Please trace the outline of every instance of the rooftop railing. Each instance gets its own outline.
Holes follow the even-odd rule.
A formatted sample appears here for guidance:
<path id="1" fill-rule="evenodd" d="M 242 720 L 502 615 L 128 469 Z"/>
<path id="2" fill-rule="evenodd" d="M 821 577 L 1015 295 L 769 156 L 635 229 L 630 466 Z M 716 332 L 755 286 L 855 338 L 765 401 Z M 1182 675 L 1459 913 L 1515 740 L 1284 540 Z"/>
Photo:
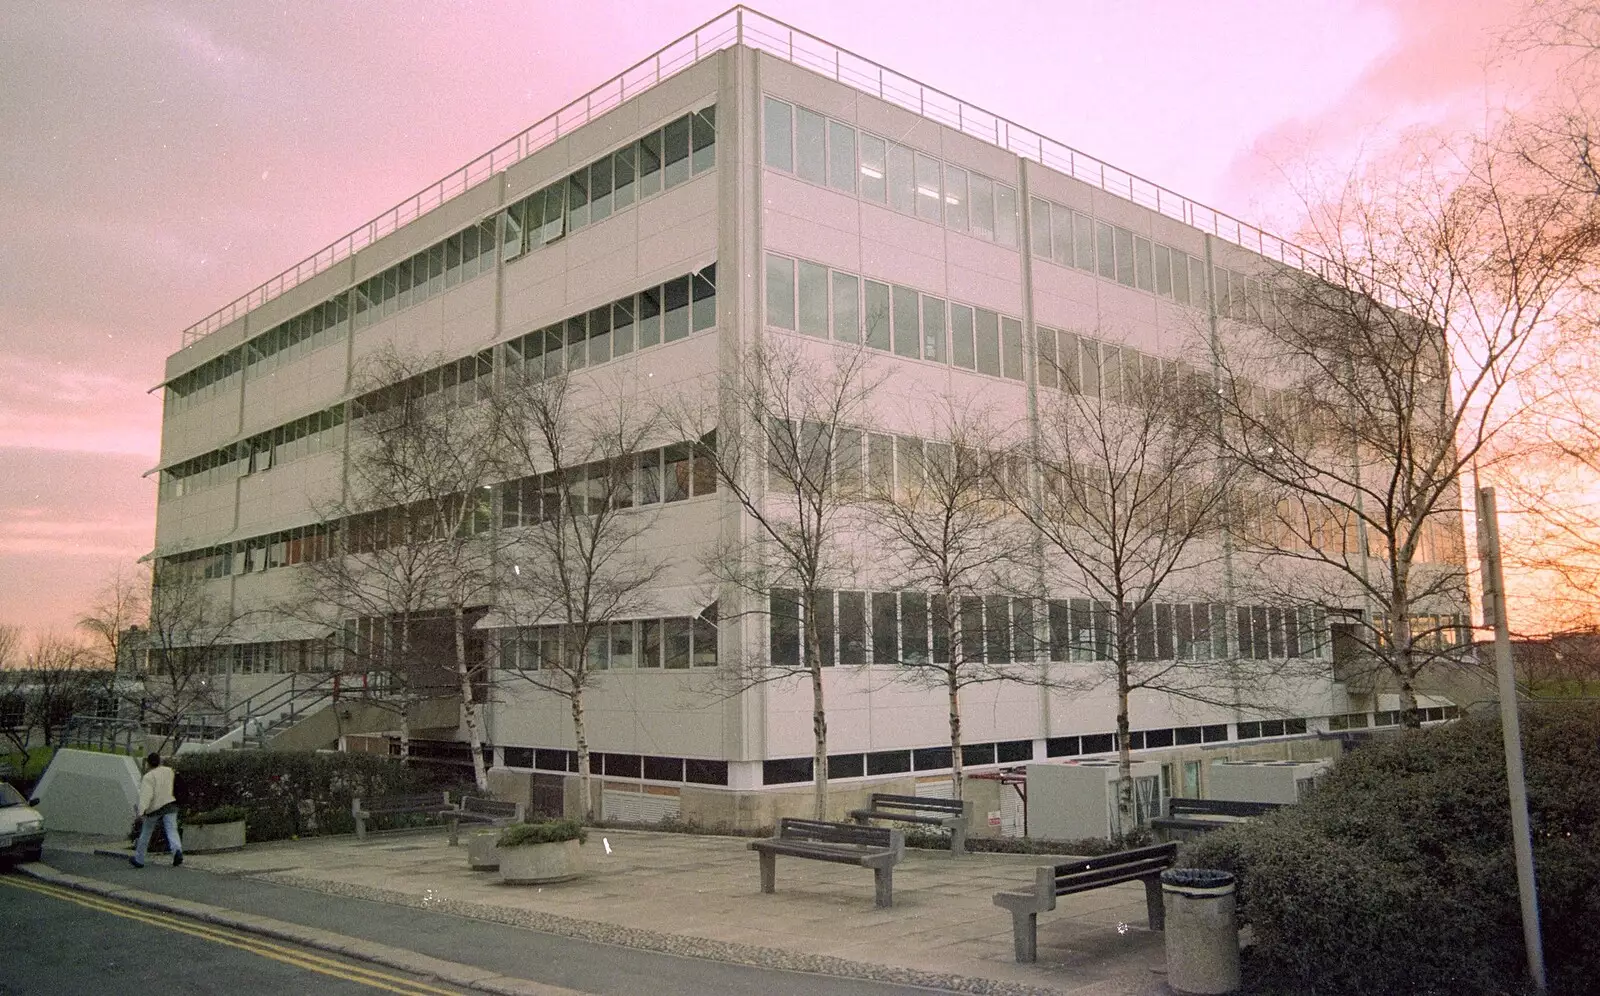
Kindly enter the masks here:
<path id="1" fill-rule="evenodd" d="M 1181 195 L 782 22 L 737 5 L 676 40 L 460 168 L 184 330 L 182 346 L 188 346 L 568 134 L 607 111 L 723 49 L 742 44 L 817 73 L 1148 208 L 1285 265 L 1325 275 L 1328 263 L 1312 252 L 1239 219 Z"/>

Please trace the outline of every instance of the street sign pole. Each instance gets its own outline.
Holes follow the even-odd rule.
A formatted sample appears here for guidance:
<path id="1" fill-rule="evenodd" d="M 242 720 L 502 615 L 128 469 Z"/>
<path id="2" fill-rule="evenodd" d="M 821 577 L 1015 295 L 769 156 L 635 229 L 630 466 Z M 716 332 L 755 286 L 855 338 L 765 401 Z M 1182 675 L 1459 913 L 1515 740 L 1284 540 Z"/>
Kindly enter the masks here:
<path id="1" fill-rule="evenodd" d="M 1505 600 L 1495 493 L 1492 487 L 1477 489 L 1477 524 L 1483 592 L 1485 623 L 1494 627 L 1496 670 L 1509 791 L 1515 861 L 1520 896 L 1522 924 L 1530 976 L 1539 994 L 1547 992 L 1534 870 L 1515 681 Z"/>

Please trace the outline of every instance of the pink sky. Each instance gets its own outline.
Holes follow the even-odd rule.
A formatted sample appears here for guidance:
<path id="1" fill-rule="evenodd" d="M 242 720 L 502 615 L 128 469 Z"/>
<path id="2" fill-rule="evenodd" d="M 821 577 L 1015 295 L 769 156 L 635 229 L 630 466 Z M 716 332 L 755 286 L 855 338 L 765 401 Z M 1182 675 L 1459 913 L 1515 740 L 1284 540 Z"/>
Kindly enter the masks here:
<path id="1" fill-rule="evenodd" d="M 153 545 L 155 483 L 139 476 L 159 459 L 160 398 L 151 393 L 182 329 L 727 7 L 726 0 L 578 4 L 392 0 L 313 5 L 253 2 L 140 4 L 38 0 L 0 10 L 0 384 L 0 623 L 66 630 L 118 563 L 140 557 Z M 1483 51 L 1512 0 L 1059 3 L 830 0 L 760 3 L 761 11 L 1198 200 L 1284 231 L 1296 223 L 1283 167 L 1309 159 L 1342 167 L 1413 125 L 1473 126 L 1490 100 Z"/>

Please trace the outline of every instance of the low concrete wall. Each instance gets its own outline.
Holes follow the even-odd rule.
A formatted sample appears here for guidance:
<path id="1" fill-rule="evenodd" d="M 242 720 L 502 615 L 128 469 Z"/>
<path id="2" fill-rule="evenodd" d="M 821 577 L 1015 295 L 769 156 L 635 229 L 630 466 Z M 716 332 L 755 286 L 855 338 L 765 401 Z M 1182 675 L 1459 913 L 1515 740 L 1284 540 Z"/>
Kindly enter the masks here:
<path id="1" fill-rule="evenodd" d="M 138 804 L 140 772 L 134 759 L 130 756 L 62 748 L 57 751 L 35 790 L 47 829 L 123 837 L 129 830 Z"/>

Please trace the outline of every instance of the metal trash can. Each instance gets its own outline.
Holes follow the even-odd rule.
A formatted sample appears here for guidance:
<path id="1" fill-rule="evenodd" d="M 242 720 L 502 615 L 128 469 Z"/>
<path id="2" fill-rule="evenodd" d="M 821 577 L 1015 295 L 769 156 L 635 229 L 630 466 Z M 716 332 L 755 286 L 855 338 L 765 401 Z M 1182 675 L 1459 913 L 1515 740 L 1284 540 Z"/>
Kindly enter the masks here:
<path id="1" fill-rule="evenodd" d="M 1175 991 L 1191 994 L 1224 994 L 1234 992 L 1241 985 L 1234 876 L 1228 872 L 1200 869 L 1170 869 L 1161 873 L 1165 918 L 1165 944 L 1169 986 Z"/>

